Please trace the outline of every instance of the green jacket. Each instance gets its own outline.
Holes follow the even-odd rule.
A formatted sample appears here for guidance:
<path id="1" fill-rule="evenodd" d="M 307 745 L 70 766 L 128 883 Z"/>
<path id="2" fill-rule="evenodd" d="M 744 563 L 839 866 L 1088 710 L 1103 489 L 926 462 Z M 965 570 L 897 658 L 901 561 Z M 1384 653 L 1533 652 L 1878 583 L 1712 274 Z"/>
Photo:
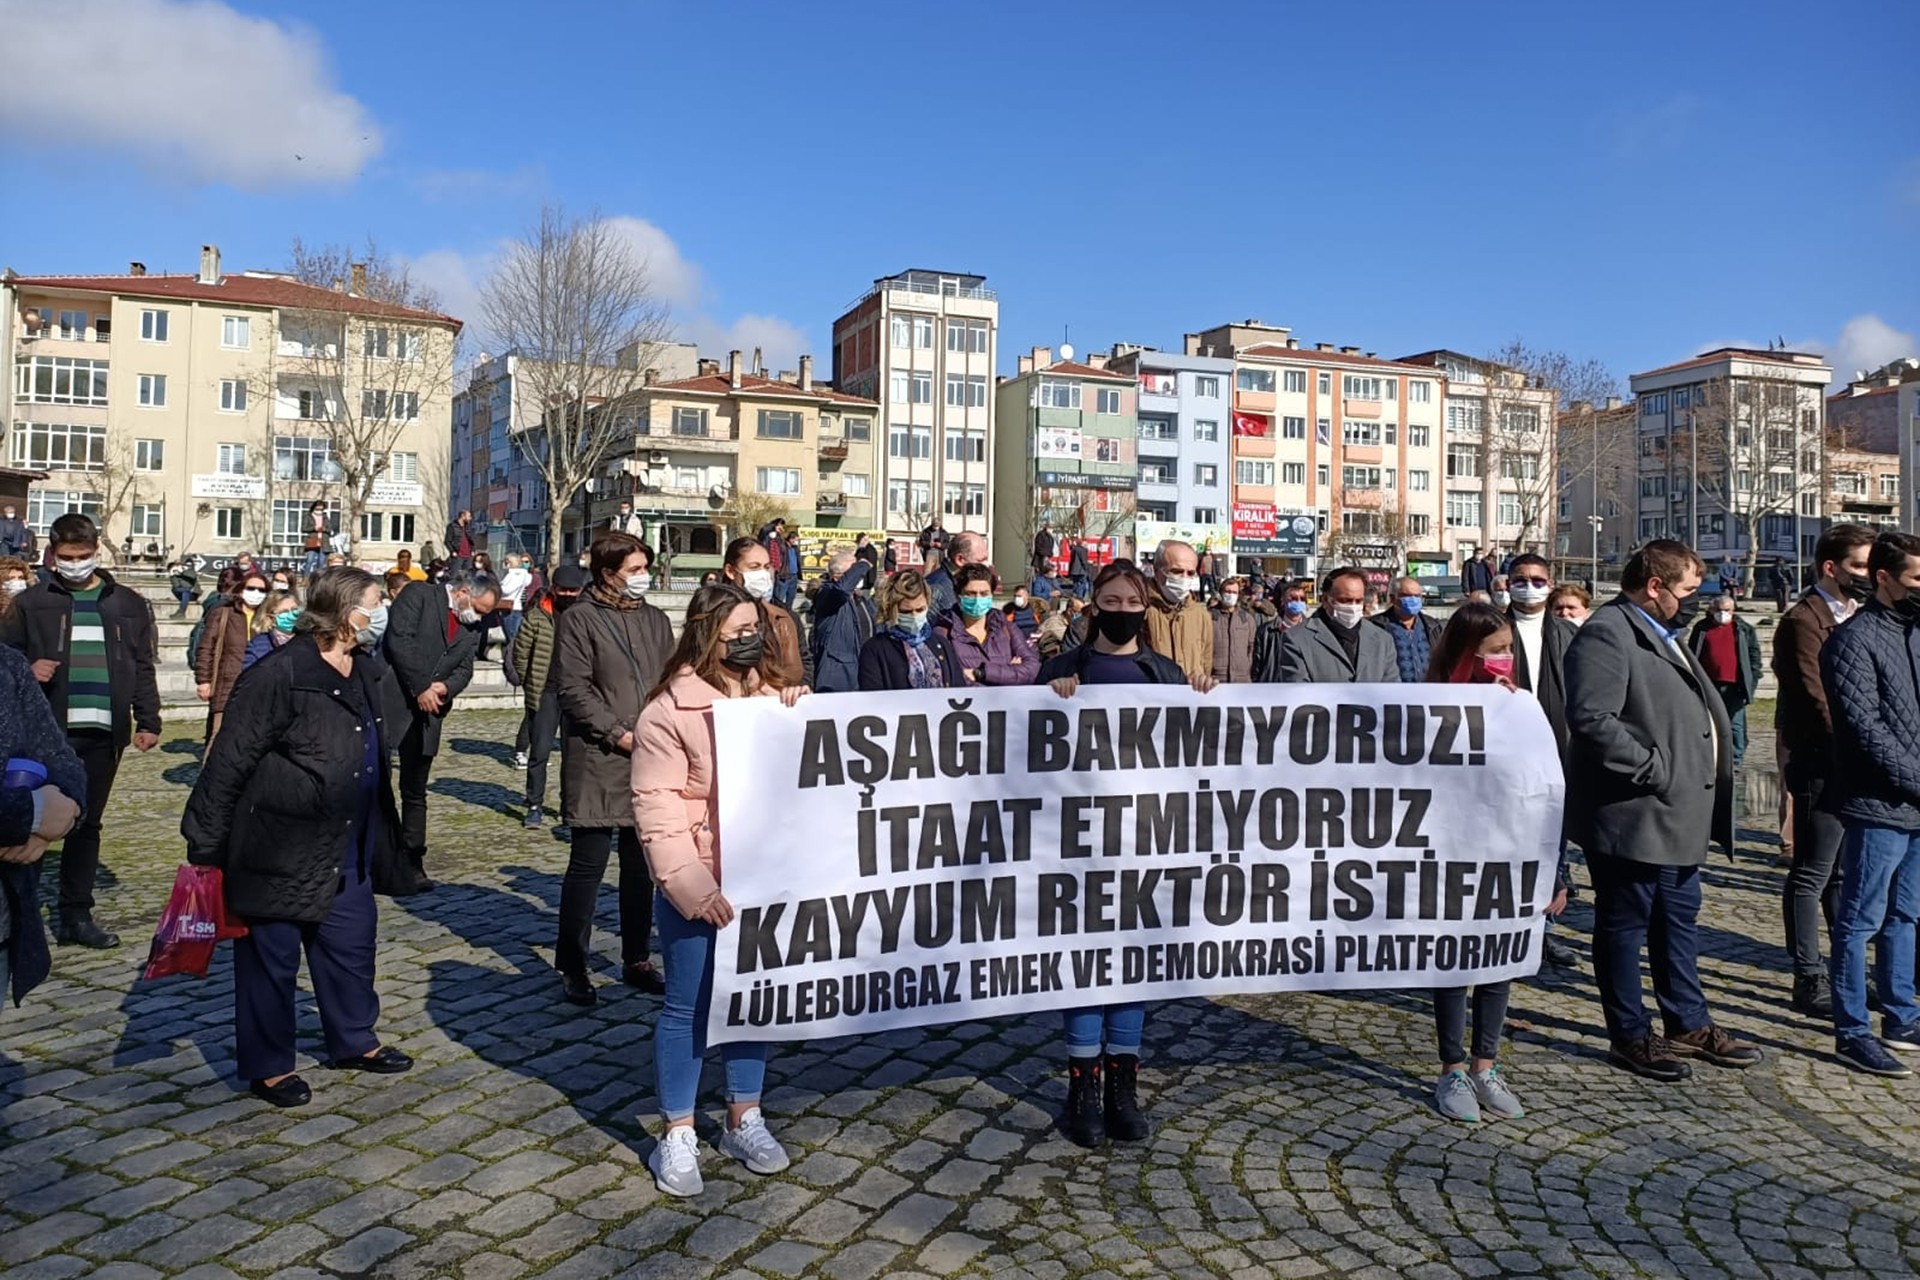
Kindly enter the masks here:
<path id="1" fill-rule="evenodd" d="M 546 608 L 537 605 L 523 610 L 522 621 L 513 646 L 514 667 L 521 677 L 525 708 L 530 713 L 536 713 L 547 685 L 553 657 L 556 631 L 554 617 Z"/>

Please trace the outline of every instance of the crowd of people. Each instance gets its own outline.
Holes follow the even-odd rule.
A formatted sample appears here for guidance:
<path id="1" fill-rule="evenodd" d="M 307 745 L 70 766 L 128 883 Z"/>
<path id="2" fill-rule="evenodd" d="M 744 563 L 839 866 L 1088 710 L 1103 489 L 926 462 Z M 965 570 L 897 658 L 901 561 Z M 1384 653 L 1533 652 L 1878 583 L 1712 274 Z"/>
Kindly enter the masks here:
<path id="1" fill-rule="evenodd" d="M 569 844 L 554 950 L 560 1000 L 594 1004 L 592 925 L 598 890 L 617 854 L 620 980 L 662 1000 L 653 1044 L 663 1135 L 649 1162 L 662 1190 L 688 1196 L 701 1188 L 694 1128 L 716 933 L 732 921 L 723 878 L 710 716 L 721 698 L 1046 684 L 1061 698 L 1099 684 L 1441 683 L 1494 685 L 1537 703 L 1560 748 L 1568 786 L 1561 859 L 1548 918 L 1559 917 L 1573 888 L 1565 848 L 1580 851 L 1593 892 L 1592 965 L 1613 1064 L 1655 1082 L 1685 1079 L 1696 1064 L 1745 1069 L 1761 1051 L 1715 1024 L 1697 973 L 1703 870 L 1711 846 L 1733 849 L 1734 776 L 1746 748 L 1745 713 L 1767 658 L 1729 590 L 1707 596 L 1708 568 L 1687 545 L 1656 539 L 1635 552 L 1603 605 L 1532 553 L 1478 563 L 1450 617 L 1427 611 L 1427 582 L 1402 576 L 1383 599 L 1368 571 L 1343 565 L 1314 582 L 1224 575 L 1186 542 L 1163 541 L 1143 566 L 1114 560 L 1078 590 L 1048 542 L 1012 585 L 1001 580 L 977 532 L 930 530 L 921 567 L 902 567 L 866 540 L 831 556 L 803 599 L 780 522 L 730 543 L 679 626 L 648 599 L 657 576 L 653 549 L 618 523 L 548 578 L 515 553 L 499 574 L 456 519 L 445 559 L 420 570 L 405 556 L 383 577 L 323 558 L 312 575 L 239 561 L 222 571 L 189 650 L 207 717 L 204 762 L 183 822 L 190 862 L 224 868 L 229 907 L 254 927 L 236 947 L 235 1026 L 239 1072 L 255 1095 L 278 1106 L 301 1105 L 312 1093 L 294 1070 L 294 976 L 304 947 L 331 1062 L 355 1070 L 403 1072 L 411 1062 L 375 1033 L 376 896 L 431 892 L 427 789 L 444 724 L 493 630 L 524 706 L 513 758 L 526 769 L 524 825 L 546 824 L 551 749 L 562 753 L 557 816 Z M 1920 907 L 1920 538 L 1840 525 L 1819 540 L 1816 582 L 1784 616 L 1772 642 L 1792 864 L 1782 902 L 1796 1010 L 1832 1022 L 1838 1058 L 1862 1072 L 1909 1075 L 1896 1053 L 1920 1049 L 1914 938 Z M 7 894 L 0 973 L 20 996 L 48 965 L 30 883 L 40 854 L 62 840 L 55 939 L 94 948 L 118 942 L 92 917 L 101 820 L 124 749 L 151 750 L 160 732 L 152 606 L 99 568 L 92 521 L 69 514 L 49 530 L 53 573 L 37 584 L 24 560 L 0 559 L 0 739 L 46 775 L 31 794 L 0 788 L 0 879 Z M 1124 1002 L 1064 1013 L 1068 1136 L 1085 1145 L 1149 1134 L 1137 1087 L 1146 1005 Z M 1436 1109 L 1464 1123 L 1523 1114 L 1498 1060 L 1509 984 L 1435 991 Z M 765 1047 L 732 1044 L 722 1052 L 728 1120 L 719 1147 L 753 1172 L 775 1172 L 788 1160 L 760 1108 Z M 1577 953 L 1549 934 L 1545 961 L 1570 966 Z M 1644 1006 L 1642 961 L 1650 965 L 1658 1018 Z M 1868 941 L 1876 941 L 1875 993 L 1866 979 Z"/>

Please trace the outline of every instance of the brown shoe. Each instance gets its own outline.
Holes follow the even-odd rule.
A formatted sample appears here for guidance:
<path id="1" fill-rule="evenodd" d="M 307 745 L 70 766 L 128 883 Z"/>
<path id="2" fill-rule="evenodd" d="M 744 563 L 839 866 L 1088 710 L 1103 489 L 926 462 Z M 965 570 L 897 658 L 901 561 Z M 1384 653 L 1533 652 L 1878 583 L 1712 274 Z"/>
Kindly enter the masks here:
<path id="1" fill-rule="evenodd" d="M 1644 1078 L 1666 1083 L 1677 1082 L 1691 1077 L 1691 1067 L 1678 1059 L 1664 1037 L 1650 1033 L 1637 1039 L 1611 1044 L 1607 1056 L 1609 1062 Z"/>
<path id="2" fill-rule="evenodd" d="M 1717 1066 L 1742 1069 L 1758 1064 L 1762 1059 L 1762 1053 L 1757 1045 L 1736 1038 L 1710 1022 L 1703 1027 L 1670 1038 L 1671 1052 L 1678 1057 L 1688 1058 L 1697 1057 Z"/>

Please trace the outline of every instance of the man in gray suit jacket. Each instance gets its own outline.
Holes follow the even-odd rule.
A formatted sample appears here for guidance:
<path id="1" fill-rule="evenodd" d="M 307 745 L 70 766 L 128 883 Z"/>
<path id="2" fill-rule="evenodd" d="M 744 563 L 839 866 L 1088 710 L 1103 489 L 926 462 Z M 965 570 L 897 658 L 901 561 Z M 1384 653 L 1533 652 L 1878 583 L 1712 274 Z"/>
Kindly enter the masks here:
<path id="1" fill-rule="evenodd" d="M 1714 1026 L 1697 975 L 1697 920 L 1701 902 L 1700 870 L 1712 839 L 1733 848 L 1733 767 L 1729 722 L 1723 702 L 1680 636 L 1697 609 L 1705 566 L 1689 546 L 1655 539 L 1636 552 L 1623 570 L 1621 594 L 1591 615 L 1567 651 L 1568 835 L 1584 849 L 1595 893 L 1594 965 L 1610 1041 L 1609 1061 L 1646 1078 L 1672 1083 L 1692 1074 L 1687 1057 L 1741 1069 L 1759 1062 L 1760 1050 Z M 1647 949 L 1665 1034 L 1655 1031 L 1642 999 L 1639 957 Z"/>
<path id="2" fill-rule="evenodd" d="M 1258 680 L 1286 683 L 1397 683 L 1401 680 L 1393 641 L 1381 628 L 1364 624 L 1367 575 L 1359 568 L 1345 567 L 1330 572 L 1322 586 L 1322 606 L 1304 623 L 1285 631 L 1277 648 L 1275 671 L 1255 673 Z"/>

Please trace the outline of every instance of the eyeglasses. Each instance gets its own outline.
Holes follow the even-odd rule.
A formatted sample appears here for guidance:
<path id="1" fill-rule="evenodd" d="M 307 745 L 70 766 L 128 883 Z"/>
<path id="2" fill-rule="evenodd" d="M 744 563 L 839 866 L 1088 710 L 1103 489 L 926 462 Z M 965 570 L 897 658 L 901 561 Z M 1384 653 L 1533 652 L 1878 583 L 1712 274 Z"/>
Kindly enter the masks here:
<path id="1" fill-rule="evenodd" d="M 1548 588 L 1551 584 L 1549 579 L 1542 577 L 1515 577 L 1510 580 L 1510 585 L 1528 585 L 1539 588 Z"/>

